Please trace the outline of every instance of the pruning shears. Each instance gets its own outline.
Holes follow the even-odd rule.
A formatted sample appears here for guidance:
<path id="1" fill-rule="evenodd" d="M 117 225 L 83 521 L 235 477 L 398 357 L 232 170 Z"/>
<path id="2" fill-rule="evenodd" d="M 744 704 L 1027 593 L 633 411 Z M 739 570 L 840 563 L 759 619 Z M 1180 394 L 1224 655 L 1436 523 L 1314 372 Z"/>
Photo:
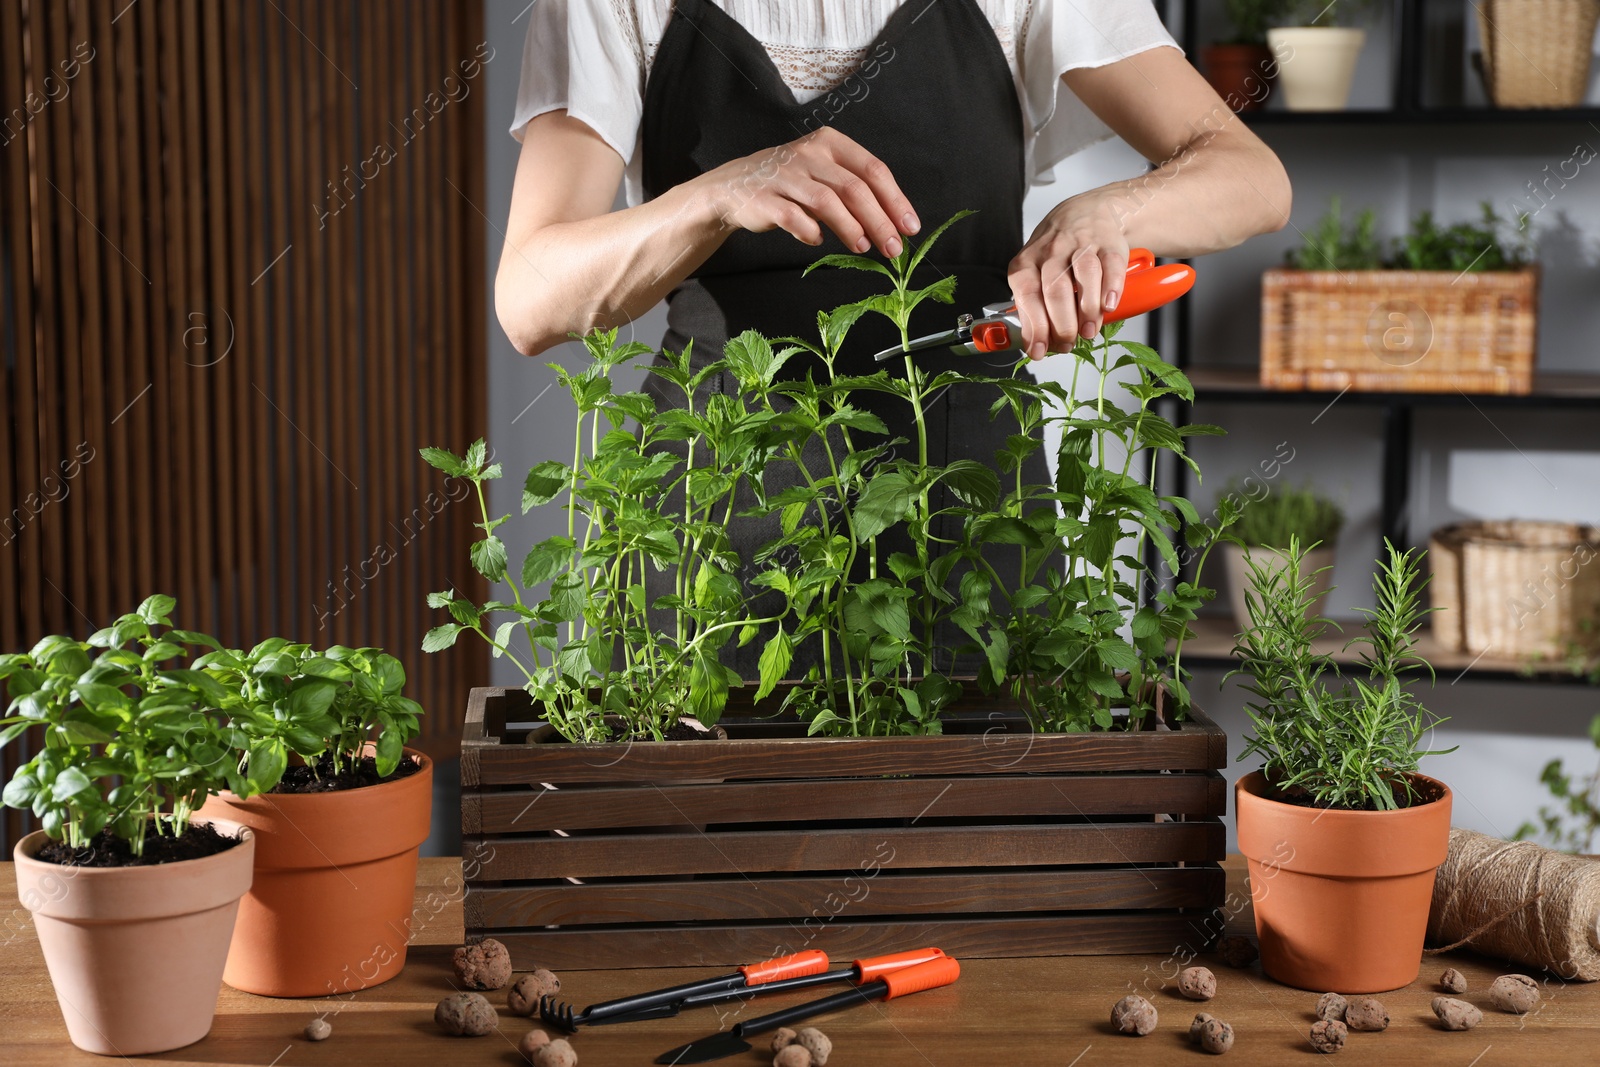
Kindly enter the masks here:
<path id="1" fill-rule="evenodd" d="M 967 355 L 1021 350 L 1023 343 L 1022 325 L 1015 303 L 996 303 L 983 306 L 981 315 L 964 314 L 958 317 L 956 328 L 914 339 L 906 346 L 887 349 L 874 356 L 875 362 L 884 362 L 895 357 L 929 349 L 946 348 L 957 354 Z M 1153 253 L 1147 248 L 1130 249 L 1123 293 L 1115 309 L 1104 315 L 1104 322 L 1113 322 L 1137 316 L 1180 297 L 1189 291 L 1195 280 L 1194 268 L 1185 264 L 1156 265 Z"/>

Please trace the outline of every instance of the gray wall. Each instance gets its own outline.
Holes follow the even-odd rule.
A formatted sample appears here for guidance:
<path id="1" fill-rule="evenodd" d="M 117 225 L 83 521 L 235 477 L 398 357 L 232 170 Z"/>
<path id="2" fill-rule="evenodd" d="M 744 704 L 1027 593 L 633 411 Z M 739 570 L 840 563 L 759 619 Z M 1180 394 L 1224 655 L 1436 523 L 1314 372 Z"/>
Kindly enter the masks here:
<path id="1" fill-rule="evenodd" d="M 1340 192 L 1348 206 L 1377 206 L 1386 232 L 1395 232 L 1417 209 L 1432 208 L 1446 221 L 1467 216 L 1487 197 L 1503 208 L 1543 176 L 1541 168 L 1569 157 L 1580 138 L 1600 150 L 1594 129 L 1527 125 L 1382 129 L 1272 129 L 1267 136 L 1284 160 L 1296 187 L 1293 227 L 1197 262 L 1200 280 L 1192 300 L 1198 361 L 1254 365 L 1258 335 L 1258 278 L 1325 209 L 1329 194 Z M 1417 419 L 1412 530 L 1422 532 L 1459 517 L 1548 517 L 1600 521 L 1600 444 L 1593 411 L 1556 414 L 1462 407 L 1425 413 Z M 1459 747 L 1458 752 L 1430 758 L 1424 767 L 1456 789 L 1456 824 L 1504 835 L 1535 814 L 1542 800 L 1537 775 L 1546 761 L 1560 755 L 1573 767 L 1590 768 L 1596 755 L 1586 739 L 1587 721 L 1600 707 L 1595 688 L 1476 683 L 1468 678 L 1454 684 L 1443 678 L 1428 706 L 1451 721 L 1435 733 L 1436 748 Z M 1199 456 L 1208 476 L 1194 496 L 1206 505 L 1232 473 L 1245 471 L 1287 439 L 1297 451 L 1285 476 L 1318 485 L 1343 500 L 1350 522 L 1341 544 L 1332 612 L 1347 616 L 1361 603 L 1377 544 L 1379 427 L 1375 411 L 1341 403 L 1312 426 L 1315 408 L 1207 406 L 1198 415 L 1230 428 L 1230 437 L 1205 442 Z M 1599 161 L 1585 167 L 1536 219 L 1546 273 L 1539 364 L 1543 368 L 1600 372 L 1600 187 Z M 498 512 L 516 512 L 522 472 L 540 459 L 567 459 L 571 407 L 544 362 L 578 359 L 563 349 L 529 361 L 510 348 L 490 307 L 485 308 L 490 330 L 488 439 L 509 473 L 491 495 Z M 506 215 L 519 145 L 507 136 L 526 21 L 526 0 L 487 0 L 487 32 L 498 58 L 487 66 L 487 216 L 500 228 Z M 1141 161 L 1122 144 L 1108 142 L 1059 167 L 1056 183 L 1035 189 L 1025 208 L 1029 228 L 1061 197 L 1141 170 Z M 1220 673 L 1200 672 L 1192 691 L 1237 741 L 1245 722 L 1237 687 L 1220 688 Z M 1373 106 L 1383 99 L 1387 44 L 1379 32 L 1363 65 L 1357 102 Z M 560 515 L 546 514 L 506 525 L 512 553 L 563 526 Z M 654 344 L 665 326 L 659 309 L 630 327 L 633 337 Z M 518 685 L 516 670 L 497 664 L 496 683 Z M 492 230 L 487 268 L 493 274 L 502 239 Z"/>

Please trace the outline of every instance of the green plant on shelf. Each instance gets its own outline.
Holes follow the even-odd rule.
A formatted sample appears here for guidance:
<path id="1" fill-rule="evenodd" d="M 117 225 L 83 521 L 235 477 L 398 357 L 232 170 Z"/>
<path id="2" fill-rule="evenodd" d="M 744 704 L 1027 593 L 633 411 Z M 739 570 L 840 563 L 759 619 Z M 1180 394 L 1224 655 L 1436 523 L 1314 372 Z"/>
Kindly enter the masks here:
<path id="1" fill-rule="evenodd" d="M 648 394 L 614 390 L 614 371 L 652 353 L 599 330 L 582 339 L 590 365 L 576 372 L 551 364 L 576 405 L 572 460 L 538 463 L 525 479 L 521 510 L 564 508 L 567 532 L 536 543 L 517 569 L 511 564 L 483 488 L 503 473 L 480 440 L 460 455 L 436 447 L 421 451 L 426 462 L 477 487 L 483 536 L 470 553 L 476 571 L 510 595 L 478 605 L 452 591 L 429 596 L 451 618 L 428 633 L 424 649 L 443 650 L 469 631 L 521 668 L 527 689 L 562 736 L 577 741 L 663 737 L 685 715 L 710 725 L 723 713 L 731 688 L 754 681 L 759 702 L 788 680 L 781 707 L 807 721 L 812 733 L 863 735 L 937 733 L 964 685 L 952 672 L 959 658 L 980 663 L 971 685 L 1012 696 L 1040 729 L 1112 728 L 1119 708 L 1136 725 L 1165 686 L 1179 712 L 1188 702 L 1179 655 L 1190 622 L 1210 592 L 1188 582 L 1144 600 L 1139 589 L 1147 543 L 1176 571 L 1172 532 L 1186 520 L 1192 545 L 1208 552 L 1233 513 L 1204 525 L 1187 499 L 1156 496 L 1150 474 L 1162 452 L 1186 461 L 1185 437 L 1221 431 L 1202 425 L 1178 428 L 1155 411 L 1157 400 L 1194 396 L 1187 378 L 1146 346 L 1120 340 L 1116 324 L 1073 348 L 1071 387 L 1036 381 L 1018 365 L 1008 377 L 928 371 L 909 353 L 895 373 L 843 374 L 839 360 L 850 331 L 866 314 L 884 315 L 907 345 L 911 311 L 923 301 L 952 302 L 954 279 L 914 282 L 934 242 L 964 211 L 890 261 L 836 254 L 813 265 L 879 275 L 888 290 L 818 315 L 817 337 L 768 339 L 750 330 L 732 339 L 713 362 L 665 351 L 647 370 L 684 404 L 659 408 Z M 931 462 L 923 410 L 928 397 L 945 389 L 983 390 L 1018 427 L 992 461 Z M 1033 484 L 1023 473 L 1050 422 L 1062 430 L 1054 484 Z M 900 441 L 860 401 L 873 393 L 906 405 L 915 442 Z M 729 541 L 727 526 L 739 519 L 766 520 L 775 533 L 744 559 Z M 758 678 L 743 679 L 723 662 L 726 651 L 760 639 Z M 1094 375 L 1094 395 L 1077 399 L 1079 375 Z M 701 387 L 715 374 L 734 387 L 708 391 Z M 909 551 L 886 548 L 890 530 Z"/>
<path id="2" fill-rule="evenodd" d="M 1266 30 L 1287 6 L 1287 0 L 1225 0 L 1225 8 L 1228 20 L 1232 28 L 1232 35 L 1219 43 L 1238 45 L 1264 45 L 1266 41 Z"/>
<path id="3" fill-rule="evenodd" d="M 1242 501 L 1239 505 L 1239 517 L 1231 532 L 1245 547 L 1284 548 L 1294 538 L 1309 551 L 1316 545 L 1330 546 L 1336 542 L 1344 521 L 1343 511 L 1337 504 L 1308 485 L 1302 487 L 1284 486 L 1272 488 L 1260 496 L 1252 496 L 1243 482 L 1230 483 L 1228 494 Z"/>
<path id="4" fill-rule="evenodd" d="M 316 772 L 324 762 L 337 774 L 371 752 L 378 775 L 385 778 L 397 769 L 406 743 L 417 735 L 422 707 L 402 694 L 407 675 L 401 662 L 378 649 L 334 646 L 322 651 L 278 637 L 261 642 L 247 651 L 215 647 L 193 663 L 222 686 L 227 694 L 217 705 L 228 717 L 227 737 L 251 792 L 270 792 L 281 780 L 292 757 L 299 757 Z"/>
<path id="5" fill-rule="evenodd" d="M 1552 848 L 1578 854 L 1592 854 L 1600 835 L 1600 766 L 1583 778 L 1568 773 L 1561 758 L 1546 763 L 1539 780 L 1547 789 L 1554 804 L 1541 807 L 1537 822 L 1523 822 L 1513 837 L 1517 840 L 1542 840 Z M 1596 746 L 1600 749 L 1600 715 L 1590 721 L 1589 733 Z"/>
<path id="6" fill-rule="evenodd" d="M 84 642 L 60 635 L 45 637 L 25 653 L 0 655 L 0 674 L 12 699 L 0 727 L 0 747 L 34 726 L 43 727 L 43 744 L 36 755 L 17 769 L 2 793 L 7 807 L 31 810 L 51 838 L 81 849 L 106 828 L 140 857 L 149 834 L 180 837 L 207 796 L 227 788 L 248 795 L 250 787 L 238 770 L 217 705 L 228 696 L 225 687 L 200 669 L 173 665 L 189 658 L 190 646 L 216 647 L 213 637 L 170 627 L 171 597 L 156 594 Z"/>
<path id="7" fill-rule="evenodd" d="M 1441 226 L 1430 211 L 1420 212 L 1412 221 L 1408 232 L 1385 247 L 1377 235 L 1376 213 L 1371 207 L 1363 209 L 1348 227 L 1343 220 L 1339 196 L 1333 196 L 1328 211 L 1303 236 L 1302 245 L 1286 253 L 1286 263 L 1295 269 L 1350 271 L 1393 269 L 1461 273 L 1517 270 L 1525 267 L 1533 260 L 1528 217 L 1525 213 L 1510 221 L 1500 216 L 1488 201 L 1481 202 L 1479 221 Z"/>
<path id="8" fill-rule="evenodd" d="M 1275 26 L 1313 26 L 1320 27 L 1351 26 L 1362 24 L 1376 5 L 1376 0 L 1283 0 L 1270 19 Z"/>
<path id="9" fill-rule="evenodd" d="M 1432 667 L 1416 650 L 1415 636 L 1427 612 L 1418 605 L 1426 579 L 1419 578 L 1416 550 L 1402 552 L 1389 543 L 1372 583 L 1377 607 L 1365 610 L 1364 632 L 1345 646 L 1363 645 L 1356 677 L 1344 678 L 1330 656 L 1314 651 L 1315 642 L 1336 625 L 1316 613 L 1313 575 L 1304 571 L 1305 546 L 1292 537 L 1287 547 L 1288 567 L 1273 567 L 1250 561 L 1249 622 L 1234 650 L 1242 665 L 1228 674 L 1247 676 L 1249 729 L 1239 759 L 1261 756 L 1266 780 L 1280 793 L 1318 807 L 1384 811 L 1406 805 L 1413 796 L 1411 778 L 1423 757 L 1442 753 L 1422 748 L 1427 732 L 1445 720 L 1429 715 L 1412 692 L 1407 670 Z"/>

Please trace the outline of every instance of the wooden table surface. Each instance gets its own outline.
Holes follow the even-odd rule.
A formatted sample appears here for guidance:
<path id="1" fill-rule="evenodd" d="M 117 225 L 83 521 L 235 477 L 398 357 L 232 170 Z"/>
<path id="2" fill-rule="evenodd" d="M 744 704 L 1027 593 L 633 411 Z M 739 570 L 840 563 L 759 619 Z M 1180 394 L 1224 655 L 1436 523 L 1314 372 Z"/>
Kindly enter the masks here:
<path id="1" fill-rule="evenodd" d="M 1037 1064 L 1057 1067 L 1204 1062 L 1207 1056 L 1187 1043 L 1188 1023 L 1200 1008 L 1232 1023 L 1238 1038 L 1226 1062 L 1236 1067 L 1284 1063 L 1314 1056 L 1306 1039 L 1316 996 L 1265 980 L 1257 965 L 1237 971 L 1205 958 L 1219 979 L 1216 999 L 1203 1006 L 1180 999 L 1170 979 L 1184 962 L 1150 955 L 968 961 L 956 985 L 819 1019 L 836 1045 L 829 1067 L 1006 1067 Z M 307 1065 L 518 1064 L 515 1043 L 532 1023 L 505 1013 L 503 993 L 488 994 L 501 1010 L 500 1031 L 475 1040 L 442 1036 L 432 1022 L 433 1005 L 454 989 L 448 956 L 463 936 L 459 860 L 424 859 L 417 894 L 419 925 L 404 974 L 387 984 L 344 999 L 273 1000 L 223 988 L 212 1034 L 190 1047 L 148 1059 L 165 1063 L 303 1067 Z M 1426 960 L 1418 983 L 1383 997 L 1394 1021 L 1385 1033 L 1352 1033 L 1341 1062 L 1393 1065 L 1434 1064 L 1462 1067 L 1600 1064 L 1600 985 L 1549 983 L 1539 1012 L 1523 1018 L 1490 1010 L 1484 993 L 1495 974 L 1519 969 L 1460 952 Z M 69 1043 L 28 912 L 17 905 L 12 864 L 0 864 L 0 1000 L 7 1015 L 0 1025 L 0 1064 L 22 1067 L 104 1064 L 106 1059 L 78 1051 Z M 659 1053 L 725 1025 L 708 1009 L 667 1020 L 583 1031 L 574 1041 L 583 1067 L 647 1064 Z M 679 970 L 567 971 L 561 992 L 579 1005 L 689 980 L 709 971 Z M 1446 965 L 1462 969 L 1471 984 L 1465 998 L 1485 1007 L 1484 1021 L 1469 1033 L 1444 1032 L 1431 1014 L 1432 982 Z M 1162 1017 L 1157 1031 L 1143 1039 L 1119 1035 L 1109 1026 L 1109 1009 L 1125 992 L 1145 990 Z M 1240 861 L 1229 860 L 1230 932 L 1253 932 Z M 325 1012 L 334 1034 L 321 1044 L 301 1036 L 306 1023 Z M 717 1062 L 737 1067 L 771 1062 L 757 1050 Z M 819 990 L 771 999 L 772 1006 L 810 999 Z"/>

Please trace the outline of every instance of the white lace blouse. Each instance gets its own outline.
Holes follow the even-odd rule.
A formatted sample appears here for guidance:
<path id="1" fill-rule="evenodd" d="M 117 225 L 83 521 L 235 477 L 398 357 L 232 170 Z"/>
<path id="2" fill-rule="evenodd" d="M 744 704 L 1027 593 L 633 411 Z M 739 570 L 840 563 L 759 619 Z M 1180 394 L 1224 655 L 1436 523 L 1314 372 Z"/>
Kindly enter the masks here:
<path id="1" fill-rule="evenodd" d="M 561 108 L 587 124 L 628 163 L 626 187 L 630 205 L 641 201 L 639 137 L 645 79 L 672 12 L 672 0 L 532 0 L 512 135 L 520 140 L 524 126 L 538 115 Z M 1029 173 L 1034 182 L 1049 181 L 1053 167 L 1069 155 L 1111 135 L 1111 131 L 1061 83 L 1061 75 L 1070 69 L 1100 66 L 1155 47 L 1177 47 L 1148 0 L 976 0 L 995 33 L 1010 66 L 1023 114 Z M 902 0 L 713 0 L 761 42 L 796 97 L 805 103 L 842 85 Z M 947 0 L 903 0 L 909 3 L 935 3 Z"/>

